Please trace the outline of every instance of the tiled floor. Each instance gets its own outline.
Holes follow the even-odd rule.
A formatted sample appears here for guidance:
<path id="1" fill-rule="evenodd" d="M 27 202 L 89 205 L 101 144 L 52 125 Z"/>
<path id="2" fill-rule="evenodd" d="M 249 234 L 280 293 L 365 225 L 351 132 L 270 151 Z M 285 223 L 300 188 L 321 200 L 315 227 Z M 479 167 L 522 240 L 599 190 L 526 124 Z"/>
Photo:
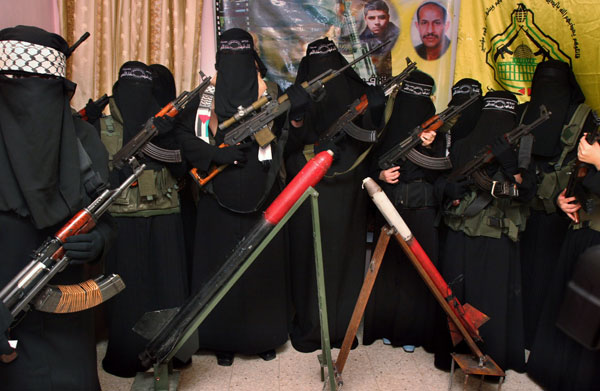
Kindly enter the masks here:
<path id="1" fill-rule="evenodd" d="M 320 378 L 320 369 L 318 359 L 318 352 L 308 354 L 295 351 L 289 342 L 277 350 L 277 359 L 266 362 L 256 356 L 236 356 L 233 365 L 229 367 L 218 366 L 213 354 L 194 355 L 192 366 L 182 371 L 178 391 L 185 391 L 309 391 L 322 390 L 324 384 Z M 379 340 L 369 346 L 361 345 L 351 352 L 343 373 L 343 391 L 411 391 L 448 390 L 449 382 L 449 373 L 438 370 L 433 366 L 433 355 L 418 347 L 414 353 L 406 353 L 400 348 L 383 345 L 383 341 Z M 506 379 L 500 390 L 507 391 L 533 391 L 541 389 L 524 374 L 508 371 Z M 104 391 L 129 391 L 134 379 L 124 379 L 112 376 L 104 372 L 99 365 L 100 380 Z M 457 391 L 463 390 L 464 375 L 459 369 L 454 376 L 452 390 Z M 480 384 L 479 380 L 470 378 L 466 390 L 477 390 Z M 497 385 L 483 382 L 480 389 L 484 391 L 497 390 Z M 106 343 L 99 343 L 98 348 L 99 361 L 104 355 Z M 337 357 L 339 350 L 334 348 L 332 353 L 333 359 Z"/>

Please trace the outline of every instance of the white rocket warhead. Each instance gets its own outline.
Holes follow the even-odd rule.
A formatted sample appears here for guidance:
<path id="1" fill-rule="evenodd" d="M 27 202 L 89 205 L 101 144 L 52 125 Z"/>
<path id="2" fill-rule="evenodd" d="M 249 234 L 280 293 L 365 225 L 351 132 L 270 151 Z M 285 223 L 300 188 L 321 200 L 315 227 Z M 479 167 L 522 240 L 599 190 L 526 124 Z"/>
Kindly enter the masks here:
<path id="1" fill-rule="evenodd" d="M 414 237 L 412 233 L 394 206 L 378 184 L 371 178 L 369 177 L 363 179 L 363 188 L 365 188 L 371 198 L 386 220 L 389 226 L 394 228 L 403 238 L 407 242 Z"/>

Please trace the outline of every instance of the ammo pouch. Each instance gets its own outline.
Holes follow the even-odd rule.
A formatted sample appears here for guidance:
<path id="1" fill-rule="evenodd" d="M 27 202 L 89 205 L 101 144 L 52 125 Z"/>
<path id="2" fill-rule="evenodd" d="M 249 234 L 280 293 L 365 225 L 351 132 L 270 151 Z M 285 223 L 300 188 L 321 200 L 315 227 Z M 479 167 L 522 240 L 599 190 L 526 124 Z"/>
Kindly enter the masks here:
<path id="1" fill-rule="evenodd" d="M 557 211 L 556 200 L 560 192 L 567 187 L 572 167 L 573 161 L 564 165 L 564 161 L 568 153 L 572 151 L 578 144 L 582 129 L 586 119 L 592 109 L 585 104 L 580 104 L 572 116 L 569 123 L 563 127 L 560 140 L 563 146 L 561 154 L 556 162 L 551 163 L 554 167 L 554 171 L 540 174 L 541 179 L 537 190 L 536 197 L 532 200 L 531 205 L 535 210 L 544 210 L 548 213 L 553 213 Z"/>
<path id="2" fill-rule="evenodd" d="M 179 206 L 178 189 L 176 181 L 167 168 L 163 167 L 159 170 L 146 169 L 134 184 L 124 191 L 109 208 L 109 212 L 114 216 L 137 217 L 147 217 L 155 215 L 171 214 L 179 212 Z M 114 155 L 123 145 L 123 128 L 121 115 L 112 97 L 109 102 L 112 115 L 100 118 L 101 138 L 109 154 L 109 164 L 112 169 L 112 159 Z"/>
<path id="3" fill-rule="evenodd" d="M 128 187 L 115 201 L 109 208 L 109 212 L 114 216 L 137 217 L 147 217 L 158 215 L 170 214 L 179 212 L 179 206 L 178 189 L 176 181 L 167 169 L 163 167 L 160 171 L 155 171 L 151 169 L 144 170 L 142 174 L 137 181 L 137 185 Z"/>
<path id="4" fill-rule="evenodd" d="M 426 181 L 422 180 L 419 180 L 408 183 L 400 182 L 388 189 L 391 194 L 391 199 L 395 206 L 401 208 L 415 208 L 434 207 L 438 205 L 434 196 L 434 190 L 433 185 Z"/>
<path id="5" fill-rule="evenodd" d="M 596 231 L 600 232 L 600 207 L 598 207 L 600 201 L 600 197 L 592 194 L 590 197 L 590 201 L 592 201 L 594 205 L 590 213 L 586 212 L 585 208 L 579 209 L 579 213 L 580 223 L 571 225 L 574 230 L 584 228 L 590 228 Z"/>
<path id="6" fill-rule="evenodd" d="M 575 266 L 573 275 L 566 288 L 556 324 L 561 330 L 586 348 L 592 350 L 600 350 L 600 246 L 596 245 L 588 248 L 580 255 Z"/>
<path id="7" fill-rule="evenodd" d="M 518 241 L 518 234 L 525 229 L 526 220 L 529 215 L 528 207 L 510 198 L 493 198 L 485 205 L 482 204 L 482 209 L 473 213 L 465 213 L 470 205 L 475 202 L 478 197 L 478 191 L 473 191 L 462 198 L 458 206 L 451 206 L 444 211 L 444 219 L 447 226 L 456 231 L 462 231 L 469 236 L 482 236 L 494 238 L 499 238 L 504 234 L 514 241 Z"/>

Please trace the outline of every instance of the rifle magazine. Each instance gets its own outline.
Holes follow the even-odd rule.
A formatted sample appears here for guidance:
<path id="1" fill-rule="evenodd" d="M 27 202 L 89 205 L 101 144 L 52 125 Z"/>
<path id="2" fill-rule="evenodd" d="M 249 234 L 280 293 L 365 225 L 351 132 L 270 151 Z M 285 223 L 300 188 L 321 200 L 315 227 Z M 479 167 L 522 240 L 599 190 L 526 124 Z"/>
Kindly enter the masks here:
<path id="1" fill-rule="evenodd" d="M 38 294 L 33 302 L 34 307 L 39 311 L 53 313 L 69 313 L 82 311 L 96 306 L 111 298 L 125 288 L 125 284 L 119 275 L 113 274 L 106 277 L 101 276 L 93 280 L 88 280 L 80 283 L 69 285 L 58 285 L 54 286 L 48 285 Z"/>

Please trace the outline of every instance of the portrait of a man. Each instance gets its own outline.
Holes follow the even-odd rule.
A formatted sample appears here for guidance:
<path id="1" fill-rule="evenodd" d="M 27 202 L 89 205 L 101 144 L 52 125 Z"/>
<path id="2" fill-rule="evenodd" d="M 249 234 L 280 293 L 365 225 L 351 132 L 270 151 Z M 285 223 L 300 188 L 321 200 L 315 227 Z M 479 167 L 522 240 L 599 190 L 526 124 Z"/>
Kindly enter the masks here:
<path id="1" fill-rule="evenodd" d="M 415 46 L 416 53 L 423 59 L 428 60 L 436 60 L 444 54 L 450 45 L 450 39 L 446 36 L 450 23 L 446 8 L 439 3 L 434 1 L 426 1 L 417 8 L 415 24 L 421 43 Z"/>
<path id="2" fill-rule="evenodd" d="M 391 75 L 391 51 L 399 35 L 399 29 L 397 25 L 390 21 L 390 12 L 388 4 L 383 0 L 371 0 L 364 5 L 363 14 L 365 24 L 365 28 L 359 36 L 360 40 L 368 45 L 369 49 L 389 40 L 391 42 L 374 53 L 372 57 L 379 75 Z"/>

